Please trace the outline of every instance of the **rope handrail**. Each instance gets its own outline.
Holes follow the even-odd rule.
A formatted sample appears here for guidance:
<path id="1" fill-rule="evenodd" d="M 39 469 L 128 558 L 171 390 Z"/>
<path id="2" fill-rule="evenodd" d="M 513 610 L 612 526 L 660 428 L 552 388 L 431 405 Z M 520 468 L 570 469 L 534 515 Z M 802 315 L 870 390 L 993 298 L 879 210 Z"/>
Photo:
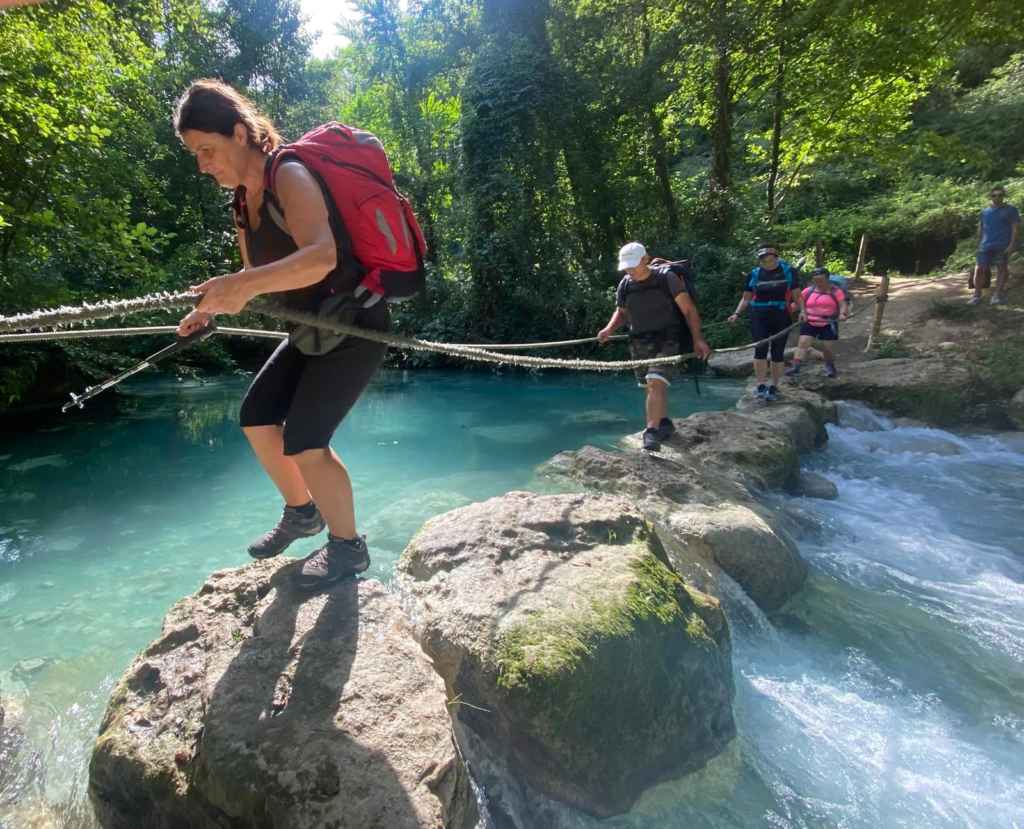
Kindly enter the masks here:
<path id="1" fill-rule="evenodd" d="M 265 300 L 255 300 L 251 310 L 291 323 L 314 326 L 338 334 L 358 337 L 404 350 L 427 351 L 479 362 L 511 365 L 535 369 L 546 368 L 599 371 L 618 371 L 677 363 L 698 356 L 693 352 L 674 356 L 635 360 L 602 361 L 596 360 L 548 358 L 500 353 L 502 349 L 552 347 L 597 341 L 596 337 L 550 343 L 496 344 L 494 345 L 443 343 L 363 328 L 335 321 L 325 321 L 314 314 L 286 308 Z M 116 336 L 117 329 L 91 329 L 72 331 L 31 332 L 14 335 L 9 332 L 23 332 L 31 328 L 52 327 L 149 311 L 193 307 L 198 296 L 192 292 L 158 293 L 126 300 L 112 300 L 78 306 L 66 306 L 0 317 L 0 339 L 9 342 L 83 338 L 87 336 Z M 748 350 L 786 335 L 801 324 L 797 322 L 770 336 L 746 345 L 716 349 L 715 353 L 734 353 Z M 280 332 L 223 328 L 221 333 L 281 338 L 288 336 Z M 174 326 L 152 326 L 144 329 L 119 329 L 139 334 L 177 330 Z"/>

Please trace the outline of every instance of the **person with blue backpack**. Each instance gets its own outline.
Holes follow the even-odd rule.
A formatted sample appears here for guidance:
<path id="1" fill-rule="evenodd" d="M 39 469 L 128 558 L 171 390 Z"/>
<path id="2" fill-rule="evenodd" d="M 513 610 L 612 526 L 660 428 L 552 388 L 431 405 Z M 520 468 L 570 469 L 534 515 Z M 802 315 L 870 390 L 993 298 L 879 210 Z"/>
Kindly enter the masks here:
<path id="1" fill-rule="evenodd" d="M 756 396 L 768 402 L 778 400 L 778 389 L 784 370 L 784 356 L 788 334 L 782 334 L 792 323 L 790 311 L 794 293 L 799 288 L 801 275 L 799 269 L 779 257 L 775 246 L 764 244 L 757 249 L 758 265 L 745 277 L 741 299 L 735 311 L 727 320 L 734 323 L 749 306 L 752 339 L 757 342 L 754 354 L 754 364 L 757 381 Z M 770 370 L 768 358 L 770 353 L 771 360 Z"/>
<path id="2" fill-rule="evenodd" d="M 183 338 L 209 324 L 214 314 L 238 314 L 255 296 L 268 295 L 290 308 L 382 332 L 391 326 L 387 300 L 394 294 L 410 295 L 423 280 L 423 237 L 407 203 L 396 191 L 383 148 L 373 135 L 334 122 L 315 129 L 286 146 L 273 125 L 250 100 L 219 80 L 195 81 L 177 102 L 173 123 L 180 140 L 196 158 L 199 171 L 235 193 L 232 210 L 243 267 L 236 273 L 214 277 L 192 288 L 202 296 L 195 309 L 180 321 L 178 332 Z M 294 541 L 328 531 L 328 541 L 298 566 L 294 581 L 300 589 L 318 589 L 368 569 L 370 561 L 365 538 L 357 533 L 351 480 L 345 466 L 329 444 L 334 432 L 363 392 L 385 357 L 385 345 L 360 338 L 343 338 L 312 326 L 300 326 L 277 348 L 257 374 L 242 401 L 239 422 L 258 459 L 284 500 L 283 515 L 274 528 L 248 546 L 251 557 L 262 560 L 280 554 Z"/>
<path id="3" fill-rule="evenodd" d="M 606 326 L 599 331 L 597 337 L 602 344 L 625 322 L 630 324 L 630 350 L 634 359 L 673 358 L 693 351 L 701 359 L 706 359 L 712 351 L 702 336 L 700 316 L 695 303 L 694 273 L 689 261 L 669 262 L 651 259 L 642 243 L 632 242 L 620 248 L 618 268 L 625 272 L 616 289 L 616 308 Z M 643 433 L 643 448 L 650 451 L 659 451 L 662 442 L 670 437 L 675 428 L 668 414 L 668 389 L 679 375 L 680 363 L 670 362 L 665 364 L 635 369 L 638 385 L 646 391 L 646 427 Z"/>

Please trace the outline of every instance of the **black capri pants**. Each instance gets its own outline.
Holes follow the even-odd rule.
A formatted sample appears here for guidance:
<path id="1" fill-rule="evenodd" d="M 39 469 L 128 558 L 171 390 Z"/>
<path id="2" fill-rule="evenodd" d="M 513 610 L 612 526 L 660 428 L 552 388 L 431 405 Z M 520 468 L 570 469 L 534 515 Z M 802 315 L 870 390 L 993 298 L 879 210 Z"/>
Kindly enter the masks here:
<path id="1" fill-rule="evenodd" d="M 750 318 L 751 330 L 753 341 L 759 341 L 775 334 L 789 327 L 792 323 L 789 313 L 783 308 L 768 308 L 756 309 L 752 308 Z M 774 339 L 769 343 L 761 343 L 755 347 L 754 359 L 766 359 L 770 350 L 772 362 L 780 363 L 784 362 L 784 355 L 789 334 Z"/>
<path id="2" fill-rule="evenodd" d="M 286 340 L 277 348 L 257 374 L 242 401 L 239 420 L 242 427 L 283 425 L 284 455 L 295 455 L 307 450 L 327 448 L 334 432 L 365 389 L 384 359 L 388 346 L 356 337 L 348 337 L 333 350 L 321 356 L 306 356 Z M 374 330 L 387 331 L 390 327 L 390 315 L 386 302 L 380 302 L 371 308 L 360 310 L 352 324 Z"/>

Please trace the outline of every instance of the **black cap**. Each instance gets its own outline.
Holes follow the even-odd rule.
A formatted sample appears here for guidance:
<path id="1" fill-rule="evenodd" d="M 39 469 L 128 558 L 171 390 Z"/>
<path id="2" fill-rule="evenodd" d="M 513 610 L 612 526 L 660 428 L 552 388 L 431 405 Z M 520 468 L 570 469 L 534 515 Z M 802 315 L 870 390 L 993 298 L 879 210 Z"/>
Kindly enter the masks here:
<path id="1" fill-rule="evenodd" d="M 812 270 L 810 275 L 813 277 L 818 276 L 830 276 L 830 271 L 825 267 L 817 267 Z"/>

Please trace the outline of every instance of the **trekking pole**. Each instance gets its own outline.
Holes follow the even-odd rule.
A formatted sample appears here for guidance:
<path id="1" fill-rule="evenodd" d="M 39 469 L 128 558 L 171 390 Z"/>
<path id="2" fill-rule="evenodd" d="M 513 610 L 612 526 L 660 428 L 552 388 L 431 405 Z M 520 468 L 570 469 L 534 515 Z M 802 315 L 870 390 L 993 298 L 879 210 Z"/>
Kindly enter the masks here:
<path id="1" fill-rule="evenodd" d="M 150 356 L 133 367 L 122 372 L 94 386 L 88 386 L 82 394 L 69 393 L 72 401 L 63 405 L 61 410 L 63 414 L 73 407 L 84 408 L 84 402 L 128 378 L 198 342 L 205 340 L 215 332 L 216 324 L 212 319 L 205 326 L 184 337 L 177 337 L 175 342 Z"/>

